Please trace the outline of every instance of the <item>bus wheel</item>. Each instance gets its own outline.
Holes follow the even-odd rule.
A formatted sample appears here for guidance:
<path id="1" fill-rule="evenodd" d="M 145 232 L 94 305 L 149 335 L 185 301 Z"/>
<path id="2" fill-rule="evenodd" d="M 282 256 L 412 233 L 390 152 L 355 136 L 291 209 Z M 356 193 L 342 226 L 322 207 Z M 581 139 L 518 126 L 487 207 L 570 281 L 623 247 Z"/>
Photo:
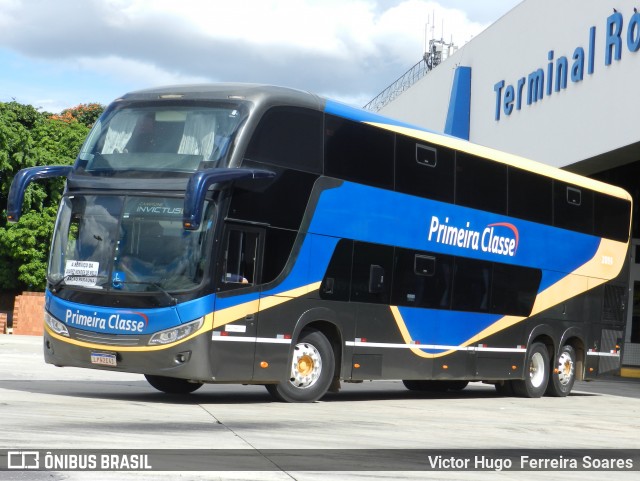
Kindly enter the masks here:
<path id="1" fill-rule="evenodd" d="M 277 384 L 266 385 L 267 390 L 275 399 L 285 402 L 314 402 L 324 396 L 331 384 L 333 377 L 335 365 L 335 361 L 332 347 L 325 335 L 316 330 L 308 330 L 302 334 L 294 348 L 290 371 L 288 380 Z"/>
<path id="2" fill-rule="evenodd" d="M 469 383 L 468 381 L 461 380 L 457 380 L 455 381 L 446 381 L 446 384 L 449 391 L 459 392 L 465 389 Z"/>
<path id="3" fill-rule="evenodd" d="M 541 343 L 534 343 L 529 350 L 525 367 L 525 380 L 512 380 L 512 386 L 515 394 L 522 397 L 531 398 L 537 398 L 542 396 L 546 392 L 549 376 L 549 357 L 547 349 L 545 345 Z"/>
<path id="4" fill-rule="evenodd" d="M 193 392 L 200 388 L 204 383 L 193 382 L 183 379 L 169 377 L 150 375 L 144 375 L 150 385 L 160 391 L 171 394 L 188 394 Z"/>
<path id="5" fill-rule="evenodd" d="M 550 375 L 550 380 L 546 392 L 547 395 L 559 397 L 566 397 L 571 391 L 575 381 L 576 359 L 574 348 L 566 344 L 562 349 L 555 364 L 555 368 Z"/>
<path id="6" fill-rule="evenodd" d="M 407 389 L 413 391 L 422 391 L 422 387 L 421 386 L 423 381 L 417 380 L 403 380 L 402 382 Z"/>
<path id="7" fill-rule="evenodd" d="M 495 383 L 495 387 L 496 391 L 499 395 L 506 396 L 513 396 L 514 394 L 513 386 L 512 381 L 508 380 L 503 380 L 505 381 L 499 381 Z"/>

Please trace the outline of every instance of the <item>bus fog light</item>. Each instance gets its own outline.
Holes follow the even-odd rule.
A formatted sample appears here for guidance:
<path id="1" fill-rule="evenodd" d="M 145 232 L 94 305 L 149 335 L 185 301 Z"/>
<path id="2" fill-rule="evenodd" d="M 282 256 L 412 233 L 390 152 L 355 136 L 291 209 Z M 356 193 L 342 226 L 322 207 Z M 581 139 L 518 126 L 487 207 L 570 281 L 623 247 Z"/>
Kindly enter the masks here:
<path id="1" fill-rule="evenodd" d="M 178 364 L 183 364 L 189 361 L 191 357 L 191 351 L 186 351 L 178 353 L 175 357 L 175 363 Z"/>
<path id="2" fill-rule="evenodd" d="M 203 317 L 191 322 L 155 333 L 150 339 L 148 343 L 150 345 L 162 345 L 175 342 L 185 338 L 192 334 L 202 327 L 204 321 L 204 317 Z"/>
<path id="3" fill-rule="evenodd" d="M 55 318 L 45 311 L 44 318 L 46 325 L 54 332 L 60 335 L 64 336 L 69 337 L 69 333 L 65 324 L 59 321 Z"/>

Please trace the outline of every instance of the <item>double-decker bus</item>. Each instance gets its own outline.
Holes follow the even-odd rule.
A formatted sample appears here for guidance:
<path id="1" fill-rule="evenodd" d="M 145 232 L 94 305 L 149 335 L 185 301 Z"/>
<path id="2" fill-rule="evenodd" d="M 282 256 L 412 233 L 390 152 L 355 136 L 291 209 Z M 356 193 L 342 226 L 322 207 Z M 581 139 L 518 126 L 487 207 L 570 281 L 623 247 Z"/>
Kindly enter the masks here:
<path id="1" fill-rule="evenodd" d="M 72 167 L 52 166 L 24 169 L 13 179 L 7 218 L 18 220 L 25 188 L 33 179 L 67 176 L 52 242 L 46 296 L 44 355 L 49 364 L 142 373 L 153 387 L 168 393 L 190 393 L 205 383 L 263 384 L 276 399 L 292 402 L 313 402 L 346 382 L 401 379 L 410 390 L 460 390 L 470 381 L 492 382 L 500 392 L 529 397 L 568 395 L 576 379 L 587 380 L 618 368 L 625 310 L 631 198 L 623 189 L 320 98 L 310 93 L 270 86 L 222 84 L 160 88 L 130 93 L 114 101 L 95 124 Z"/>

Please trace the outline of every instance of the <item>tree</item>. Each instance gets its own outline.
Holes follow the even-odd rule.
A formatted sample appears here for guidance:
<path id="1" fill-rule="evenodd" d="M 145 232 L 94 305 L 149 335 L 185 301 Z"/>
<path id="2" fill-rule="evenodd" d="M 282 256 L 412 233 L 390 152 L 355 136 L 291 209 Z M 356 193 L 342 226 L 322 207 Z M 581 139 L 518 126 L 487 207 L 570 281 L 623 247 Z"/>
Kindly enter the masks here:
<path id="1" fill-rule="evenodd" d="M 74 120 L 90 128 L 104 111 L 104 106 L 97 103 L 91 103 L 87 104 L 80 104 L 74 107 L 62 111 L 60 115 L 54 115 L 52 118 L 64 121 L 70 123 Z"/>
<path id="2" fill-rule="evenodd" d="M 20 169 L 37 165 L 72 165 L 89 130 L 104 108 L 98 104 L 79 105 L 58 115 L 41 112 L 29 105 L 24 105 L 14 102 L 0 103 L 0 167 L 2 174 L 0 180 L 0 205 L 5 211 L 0 223 L 0 288 L 15 290 L 31 289 L 44 290 L 46 283 L 46 267 L 57 207 L 64 188 L 64 179 L 55 179 L 31 184 L 27 190 L 23 206 L 23 216 L 18 224 L 6 225 L 6 207 L 8 191 L 14 176 Z"/>

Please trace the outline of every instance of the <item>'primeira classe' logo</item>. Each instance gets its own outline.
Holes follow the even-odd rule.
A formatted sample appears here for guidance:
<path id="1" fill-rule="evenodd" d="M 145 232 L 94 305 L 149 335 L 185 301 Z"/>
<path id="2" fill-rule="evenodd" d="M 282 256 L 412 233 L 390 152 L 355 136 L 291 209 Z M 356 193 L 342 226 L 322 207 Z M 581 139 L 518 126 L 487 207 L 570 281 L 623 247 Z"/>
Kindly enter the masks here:
<path id="1" fill-rule="evenodd" d="M 440 221 L 439 217 L 434 215 L 431 219 L 428 237 L 428 241 L 451 246 L 494 254 L 512 257 L 516 254 L 519 241 L 519 230 L 512 224 L 503 222 L 488 224 L 482 231 L 471 228 L 471 222 L 467 222 L 462 226 L 449 225 L 449 218 L 445 217 L 444 224 Z"/>

